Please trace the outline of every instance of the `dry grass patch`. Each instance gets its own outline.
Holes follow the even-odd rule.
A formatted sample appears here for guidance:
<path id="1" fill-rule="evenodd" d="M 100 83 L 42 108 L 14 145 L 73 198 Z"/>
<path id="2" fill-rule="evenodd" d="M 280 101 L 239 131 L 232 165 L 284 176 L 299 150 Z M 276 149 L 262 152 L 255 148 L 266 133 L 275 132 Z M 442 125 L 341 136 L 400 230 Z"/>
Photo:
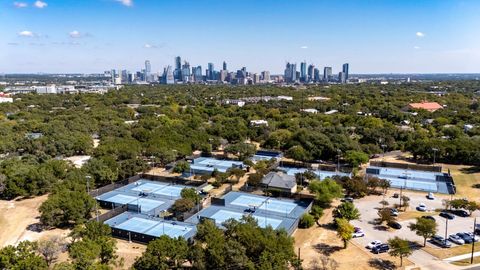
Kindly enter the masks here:
<path id="1" fill-rule="evenodd" d="M 471 258 L 469 258 L 467 259 L 466 259 L 461 260 L 457 261 L 451 263 L 458 266 L 467 266 L 471 265 Z M 479 264 L 480 262 L 480 257 L 474 257 L 473 262 L 473 264 Z"/>
<path id="2" fill-rule="evenodd" d="M 451 247 L 453 248 L 434 248 L 430 246 L 424 247 L 423 249 L 427 252 L 436 257 L 440 259 L 444 259 L 460 255 L 471 253 L 471 244 L 466 244 L 466 245 Z M 480 251 L 480 245 L 475 245 L 475 252 Z"/>

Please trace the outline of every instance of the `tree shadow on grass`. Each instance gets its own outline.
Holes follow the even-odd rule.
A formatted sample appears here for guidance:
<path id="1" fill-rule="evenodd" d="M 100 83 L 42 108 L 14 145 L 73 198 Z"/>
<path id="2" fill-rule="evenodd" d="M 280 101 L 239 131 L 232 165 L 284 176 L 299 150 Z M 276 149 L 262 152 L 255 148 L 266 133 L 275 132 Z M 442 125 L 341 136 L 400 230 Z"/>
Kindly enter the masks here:
<path id="1" fill-rule="evenodd" d="M 397 269 L 395 263 L 389 260 L 374 258 L 373 258 L 369 260 L 369 266 L 373 268 L 373 269 L 386 270 L 392 270 Z"/>
<path id="2" fill-rule="evenodd" d="M 461 168 L 460 171 L 461 172 L 465 174 L 469 174 L 478 173 L 480 172 L 480 166 L 470 166 L 472 167 Z"/>
<path id="3" fill-rule="evenodd" d="M 326 256 L 330 256 L 330 255 L 343 249 L 343 247 L 330 245 L 324 243 L 321 243 L 314 245 L 314 249 L 318 251 L 320 253 Z"/>
<path id="4" fill-rule="evenodd" d="M 331 223 L 327 223 L 321 224 L 318 226 L 327 230 L 334 231 L 336 231 L 336 227 L 334 223 L 333 222 L 329 222 Z"/>
<path id="5" fill-rule="evenodd" d="M 382 231 L 387 231 L 387 227 L 383 225 L 376 225 L 373 227 L 375 230 Z"/>

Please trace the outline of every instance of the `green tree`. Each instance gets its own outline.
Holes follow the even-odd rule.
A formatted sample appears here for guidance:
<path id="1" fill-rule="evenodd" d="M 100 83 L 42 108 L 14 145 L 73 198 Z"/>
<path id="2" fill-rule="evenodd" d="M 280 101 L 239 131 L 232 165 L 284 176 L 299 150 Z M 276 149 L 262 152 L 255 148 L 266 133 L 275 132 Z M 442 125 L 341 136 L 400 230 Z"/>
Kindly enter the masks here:
<path id="1" fill-rule="evenodd" d="M 302 146 L 296 145 L 297 146 L 293 146 L 286 152 L 286 156 L 291 158 L 295 160 L 302 161 L 306 161 L 310 159 L 310 158 L 308 155 L 308 154 Z"/>
<path id="2" fill-rule="evenodd" d="M 48 265 L 44 259 L 36 253 L 37 246 L 35 242 L 24 241 L 19 243 L 16 247 L 12 246 L 7 246 L 1 249 L 0 250 L 0 269 L 25 270 L 44 270 L 48 269 Z"/>
<path id="3" fill-rule="evenodd" d="M 254 173 L 249 175 L 247 181 L 248 185 L 255 187 L 261 186 L 260 185 L 263 178 L 263 175 L 258 173 Z"/>
<path id="4" fill-rule="evenodd" d="M 301 228 L 309 228 L 313 226 L 315 222 L 315 220 L 313 216 L 308 213 L 304 213 L 306 214 L 303 214 L 301 218 L 300 217 L 299 226 Z"/>
<path id="5" fill-rule="evenodd" d="M 184 213 L 189 211 L 195 206 L 194 202 L 189 199 L 181 198 L 175 201 L 171 208 L 173 212 L 178 213 Z"/>
<path id="6" fill-rule="evenodd" d="M 243 169 L 237 168 L 232 168 L 227 171 L 227 172 L 230 176 L 234 176 L 236 180 L 237 181 L 234 181 L 238 183 L 241 177 L 243 177 L 246 173 Z"/>
<path id="7" fill-rule="evenodd" d="M 390 249 L 389 254 L 394 257 L 399 257 L 400 259 L 400 266 L 403 266 L 403 258 L 406 257 L 410 256 L 413 252 L 411 248 L 408 240 L 402 239 L 398 237 L 394 237 L 396 238 L 389 239 L 388 242 Z"/>
<path id="8" fill-rule="evenodd" d="M 173 172 L 176 173 L 182 173 L 189 172 L 190 168 L 190 164 L 186 161 L 181 160 L 176 163 L 173 169 Z"/>
<path id="9" fill-rule="evenodd" d="M 201 197 L 195 189 L 196 188 L 183 188 L 181 191 L 181 198 L 186 199 L 188 199 L 195 203 L 197 203 L 199 202 Z"/>
<path id="10" fill-rule="evenodd" d="M 427 219 L 420 217 L 418 218 L 417 218 L 415 223 L 410 223 L 409 226 L 410 230 L 413 231 L 419 236 L 423 237 L 424 241 L 422 246 L 426 246 L 426 243 L 427 239 L 432 237 L 437 234 L 437 225 L 435 221 L 430 219 Z"/>
<path id="11" fill-rule="evenodd" d="M 36 247 L 38 253 L 43 256 L 44 259 L 47 264 L 47 266 L 49 266 L 58 258 L 59 254 L 65 251 L 66 249 L 66 245 L 64 239 L 58 236 L 54 236 L 46 239 L 39 240 Z"/>
<path id="12" fill-rule="evenodd" d="M 341 218 L 345 219 L 349 221 L 359 219 L 360 217 L 360 213 L 353 203 L 349 202 L 345 202 L 337 206 L 337 207 L 334 211 L 334 217 L 337 218 Z"/>
<path id="13" fill-rule="evenodd" d="M 172 238 L 164 235 L 149 243 L 146 250 L 141 257 L 137 258 L 134 263 L 133 268 L 137 270 L 148 270 L 159 269 L 157 270 L 166 269 L 180 269 L 183 264 L 188 261 L 190 249 L 187 242 L 182 238 Z"/>
<path id="14" fill-rule="evenodd" d="M 345 161 L 349 163 L 352 167 L 356 168 L 362 164 L 367 163 L 369 160 L 369 155 L 361 151 L 350 150 L 346 152 L 344 156 Z"/>
<path id="15" fill-rule="evenodd" d="M 469 212 L 470 217 L 474 211 L 479 210 L 480 210 L 480 204 L 476 203 L 478 202 L 473 201 L 469 201 L 466 207 L 465 207 Z"/>
<path id="16" fill-rule="evenodd" d="M 378 218 L 380 224 L 383 224 L 383 222 L 389 223 L 395 220 L 391 213 L 391 210 L 387 208 L 384 208 L 378 211 L 379 220 Z"/>
<path id="17" fill-rule="evenodd" d="M 352 239 L 354 231 L 354 227 L 350 224 L 348 220 L 341 218 L 337 218 L 335 221 L 337 225 L 337 236 L 343 241 L 344 245 L 344 249 L 347 248 L 348 242 Z"/>
<path id="18" fill-rule="evenodd" d="M 335 198 L 339 198 L 343 195 L 342 191 L 342 187 L 333 180 L 328 178 L 321 181 L 319 180 L 310 181 L 308 189 L 315 195 L 315 199 L 317 204 L 323 207 L 328 207 Z"/>

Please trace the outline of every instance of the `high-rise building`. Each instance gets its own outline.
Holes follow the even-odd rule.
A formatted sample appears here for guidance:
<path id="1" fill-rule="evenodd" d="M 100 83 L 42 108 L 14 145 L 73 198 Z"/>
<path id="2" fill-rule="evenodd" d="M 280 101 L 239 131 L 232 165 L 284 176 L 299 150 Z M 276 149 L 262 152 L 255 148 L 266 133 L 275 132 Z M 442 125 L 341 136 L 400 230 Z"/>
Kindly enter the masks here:
<path id="1" fill-rule="evenodd" d="M 313 81 L 317 81 L 314 77 L 315 73 L 314 75 L 315 66 L 312 64 L 308 66 L 307 79 L 306 81 L 310 82 Z"/>
<path id="2" fill-rule="evenodd" d="M 202 82 L 203 80 L 202 67 L 200 66 L 196 66 L 198 67 L 193 67 L 192 70 L 193 75 L 195 83 L 196 82 Z"/>
<path id="3" fill-rule="evenodd" d="M 174 79 L 180 81 L 182 80 L 182 71 L 181 58 L 182 57 L 178 56 L 176 57 L 175 58 L 175 68 L 173 72 L 174 76 Z"/>
<path id="4" fill-rule="evenodd" d="M 148 82 L 150 80 L 151 68 L 151 64 L 149 60 L 146 60 L 145 63 L 144 76 L 144 80 Z"/>
<path id="5" fill-rule="evenodd" d="M 331 80 L 332 74 L 332 68 L 330 67 L 324 67 L 324 70 L 323 79 L 325 82 L 329 82 Z"/>
<path id="6" fill-rule="evenodd" d="M 208 63 L 208 67 L 207 72 L 208 72 L 207 76 L 207 80 L 215 80 L 215 75 L 214 64 L 212 63 Z"/>
<path id="7" fill-rule="evenodd" d="M 306 82 L 307 80 L 307 64 L 304 60 L 304 62 L 301 62 L 300 69 L 300 81 L 302 82 Z"/>
<path id="8" fill-rule="evenodd" d="M 297 79 L 297 77 L 296 64 L 292 64 L 288 62 L 287 62 L 284 74 L 285 82 L 290 83 L 294 83 Z"/>
<path id="9" fill-rule="evenodd" d="M 227 68 L 227 64 L 224 60 L 223 65 L 223 70 L 225 71 L 229 70 Z"/>
<path id="10" fill-rule="evenodd" d="M 260 75 L 256 73 L 254 74 L 253 75 L 253 84 L 259 84 L 260 82 Z"/>
<path id="11" fill-rule="evenodd" d="M 270 72 L 268 71 L 263 71 L 262 74 L 262 80 L 265 82 L 269 82 L 271 80 L 270 76 Z"/>
<path id="12" fill-rule="evenodd" d="M 191 72 L 190 68 L 190 64 L 189 63 L 185 61 L 184 65 L 182 66 L 181 73 L 181 81 L 185 82 L 189 82 L 190 80 Z"/>
<path id="13" fill-rule="evenodd" d="M 339 82 L 343 84 L 344 83 L 346 83 L 346 73 L 343 72 L 339 72 L 338 79 Z"/>
<path id="14" fill-rule="evenodd" d="M 220 71 L 219 74 L 219 81 L 224 82 L 225 82 L 227 78 L 228 72 L 228 71 L 224 69 Z"/>
<path id="15" fill-rule="evenodd" d="M 345 82 L 347 82 L 349 78 L 349 65 L 350 64 L 346 63 L 344 65 L 343 63 L 342 71 L 345 75 Z"/>
<path id="16" fill-rule="evenodd" d="M 314 68 L 313 75 L 314 73 L 313 77 L 313 81 L 318 82 L 321 80 L 320 77 L 320 70 L 318 68 Z"/>
<path id="17" fill-rule="evenodd" d="M 165 68 L 164 69 L 163 75 L 162 78 L 162 83 L 167 84 L 174 84 L 175 82 L 175 81 L 172 68 L 170 65 Z"/>

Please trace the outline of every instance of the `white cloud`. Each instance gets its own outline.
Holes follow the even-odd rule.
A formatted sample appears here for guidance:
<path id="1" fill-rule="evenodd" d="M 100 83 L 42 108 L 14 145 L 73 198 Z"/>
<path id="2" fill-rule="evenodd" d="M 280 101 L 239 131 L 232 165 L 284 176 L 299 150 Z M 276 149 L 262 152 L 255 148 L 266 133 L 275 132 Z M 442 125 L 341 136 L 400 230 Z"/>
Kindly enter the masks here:
<path id="1" fill-rule="evenodd" d="M 24 8 L 28 7 L 28 4 L 23 2 L 14 2 L 13 5 L 17 8 Z"/>
<path id="2" fill-rule="evenodd" d="M 19 36 L 24 37 L 33 37 L 36 35 L 33 32 L 25 30 L 26 31 L 22 31 L 18 33 Z"/>
<path id="3" fill-rule="evenodd" d="M 145 45 L 144 43 L 144 48 L 150 49 L 153 48 L 157 48 L 157 46 L 155 45 L 150 44 L 146 43 Z"/>
<path id="4" fill-rule="evenodd" d="M 308 46 L 302 46 L 299 48 L 304 49 L 308 49 Z"/>
<path id="5" fill-rule="evenodd" d="M 418 50 L 422 47 L 417 46 L 412 47 L 417 50 Z"/>
<path id="6" fill-rule="evenodd" d="M 49 5 L 45 2 L 38 0 L 34 3 L 34 6 L 41 9 L 42 8 L 44 8 L 48 6 Z"/>
<path id="7" fill-rule="evenodd" d="M 426 35 L 422 32 L 416 32 L 416 36 L 421 38 L 425 36 Z"/>
<path id="8" fill-rule="evenodd" d="M 69 34 L 70 37 L 73 38 L 78 38 L 82 37 L 82 35 L 79 31 L 75 30 L 73 32 L 72 30 Z"/>
<path id="9" fill-rule="evenodd" d="M 125 6 L 129 7 L 133 6 L 133 0 L 115 0 Z"/>

